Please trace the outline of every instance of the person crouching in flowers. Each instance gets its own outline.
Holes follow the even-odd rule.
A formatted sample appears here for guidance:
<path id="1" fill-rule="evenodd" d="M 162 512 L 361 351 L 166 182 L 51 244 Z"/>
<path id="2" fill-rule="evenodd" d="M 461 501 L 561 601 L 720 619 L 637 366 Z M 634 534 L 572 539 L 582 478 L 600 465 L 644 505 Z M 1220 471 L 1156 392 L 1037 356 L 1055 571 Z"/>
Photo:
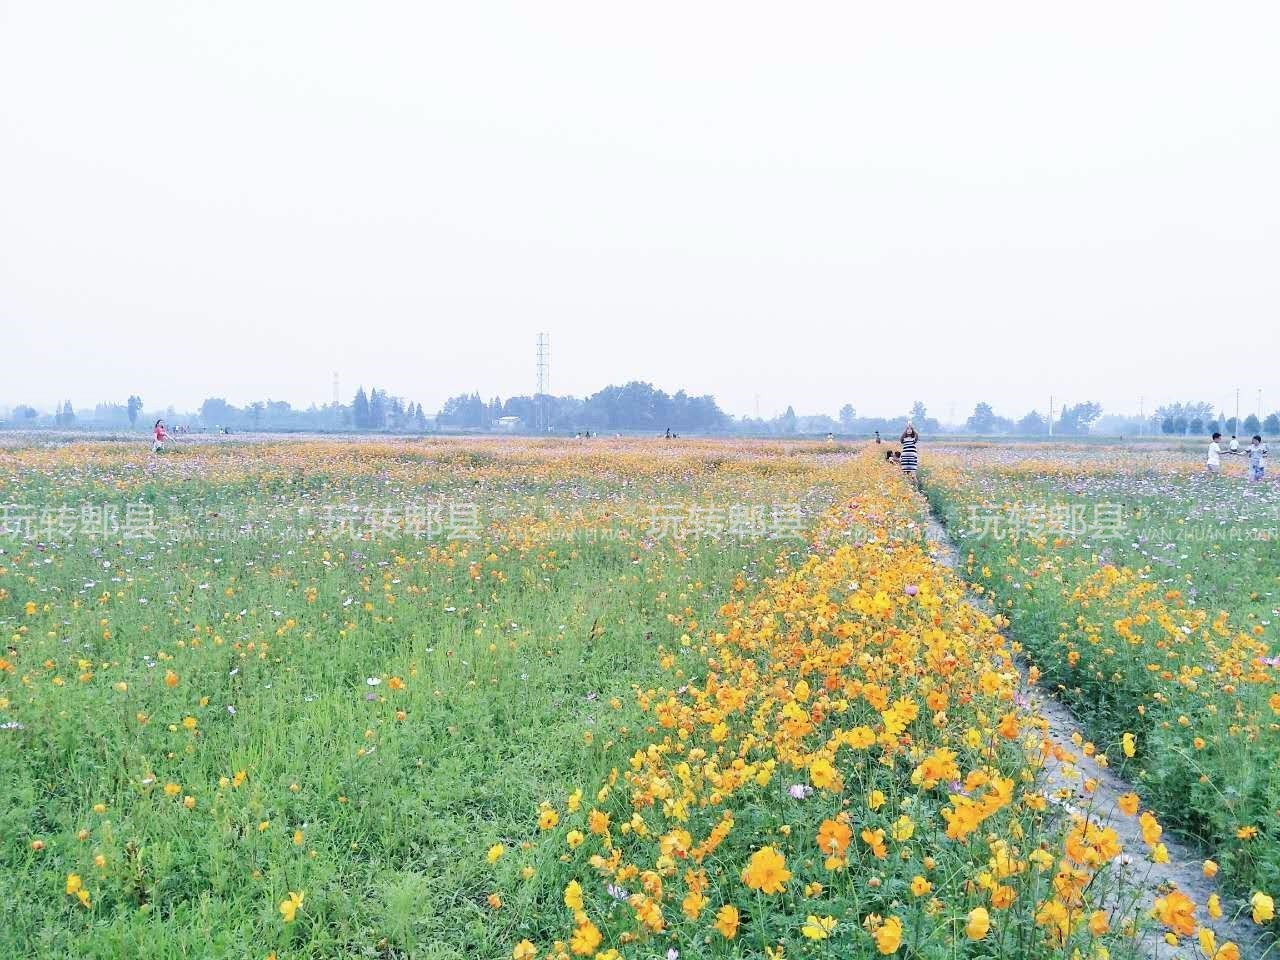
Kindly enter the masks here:
<path id="1" fill-rule="evenodd" d="M 163 419 L 158 419 L 155 423 L 153 430 L 154 437 L 152 449 L 152 453 L 158 453 L 162 451 L 164 442 L 167 438 L 167 432 Z"/>

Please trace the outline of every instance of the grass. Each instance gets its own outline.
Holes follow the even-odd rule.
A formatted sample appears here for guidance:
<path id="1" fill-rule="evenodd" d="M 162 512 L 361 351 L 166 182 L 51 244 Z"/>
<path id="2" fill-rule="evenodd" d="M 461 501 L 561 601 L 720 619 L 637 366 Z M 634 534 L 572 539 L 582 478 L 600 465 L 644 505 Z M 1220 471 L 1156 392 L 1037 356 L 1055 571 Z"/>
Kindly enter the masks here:
<path id="1" fill-rule="evenodd" d="M 650 536 L 655 505 L 730 504 L 826 503 L 836 486 L 818 446 L 783 459 L 774 449 L 631 446 L 615 455 L 584 445 L 451 443 L 182 446 L 154 461 L 131 445 L 89 445 L 7 451 L 0 498 L 46 516 L 57 508 L 150 506 L 155 539 L 76 535 L 0 542 L 0 620 L 10 641 L 0 682 L 0 778 L 8 786 L 0 806 L 0 894 L 7 905 L 0 955 L 45 957 L 352 956 L 472 957 L 508 952 L 506 923 L 489 907 L 484 852 L 493 842 L 522 836 L 537 802 L 606 767 L 634 732 L 633 686 L 656 673 L 654 650 L 715 613 L 722 585 L 741 575 L 755 579 L 804 542 L 751 537 L 679 542 Z M 334 516 L 404 516 L 404 504 L 476 503 L 483 522 L 478 541 L 415 538 L 392 529 L 358 540 Z M 282 926 L 276 905 L 292 890 L 307 895 L 295 925 Z M 87 910 L 62 890 L 69 873 L 81 875 L 93 907 Z"/>

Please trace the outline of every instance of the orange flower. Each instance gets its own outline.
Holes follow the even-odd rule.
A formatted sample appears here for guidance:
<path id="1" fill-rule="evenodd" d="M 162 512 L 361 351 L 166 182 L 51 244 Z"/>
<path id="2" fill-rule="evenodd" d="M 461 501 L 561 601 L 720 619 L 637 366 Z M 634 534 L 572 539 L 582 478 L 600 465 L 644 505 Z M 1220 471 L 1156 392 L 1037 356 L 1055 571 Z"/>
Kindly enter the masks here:
<path id="1" fill-rule="evenodd" d="M 744 883 L 750 888 L 768 894 L 781 893 L 785 888 L 785 884 L 791 877 L 791 873 L 786 867 L 785 858 L 782 853 L 772 846 L 765 846 L 752 855 L 747 867 L 743 870 L 742 877 Z"/>

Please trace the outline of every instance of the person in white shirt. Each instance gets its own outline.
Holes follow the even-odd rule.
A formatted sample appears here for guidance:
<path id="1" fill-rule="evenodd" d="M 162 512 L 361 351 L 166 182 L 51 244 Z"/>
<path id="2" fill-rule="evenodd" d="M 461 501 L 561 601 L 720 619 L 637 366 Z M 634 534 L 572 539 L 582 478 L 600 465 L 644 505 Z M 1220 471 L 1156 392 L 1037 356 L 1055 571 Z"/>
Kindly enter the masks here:
<path id="1" fill-rule="evenodd" d="M 1229 451 L 1233 454 L 1237 454 L 1239 451 L 1239 443 L 1236 436 L 1232 435 L 1229 445 Z"/>
<path id="2" fill-rule="evenodd" d="M 1221 463 L 1220 457 L 1222 452 L 1220 444 L 1221 435 L 1218 431 L 1212 434 L 1211 442 L 1208 447 L 1206 466 L 1207 471 L 1211 474 L 1216 474 L 1220 471 Z"/>

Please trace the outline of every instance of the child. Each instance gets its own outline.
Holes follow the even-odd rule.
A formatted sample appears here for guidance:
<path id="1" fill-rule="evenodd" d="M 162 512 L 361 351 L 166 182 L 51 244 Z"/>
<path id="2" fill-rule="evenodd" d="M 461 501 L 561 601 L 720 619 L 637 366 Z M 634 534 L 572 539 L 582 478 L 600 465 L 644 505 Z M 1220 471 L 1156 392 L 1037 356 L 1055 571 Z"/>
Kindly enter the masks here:
<path id="1" fill-rule="evenodd" d="M 1254 435 L 1250 446 L 1247 451 L 1249 457 L 1250 475 L 1252 481 L 1261 481 L 1264 476 L 1268 450 L 1260 435 Z"/>
<path id="2" fill-rule="evenodd" d="M 1220 471 L 1221 463 L 1220 457 L 1222 452 L 1221 447 L 1219 442 L 1221 438 L 1220 432 L 1214 432 L 1209 445 L 1207 454 L 1206 469 L 1210 474 L 1216 474 Z"/>
<path id="3" fill-rule="evenodd" d="M 153 453 L 158 453 L 162 451 L 164 442 L 167 437 L 165 426 L 162 419 L 158 419 L 155 423 L 154 428 L 154 438 L 152 450 Z"/>

